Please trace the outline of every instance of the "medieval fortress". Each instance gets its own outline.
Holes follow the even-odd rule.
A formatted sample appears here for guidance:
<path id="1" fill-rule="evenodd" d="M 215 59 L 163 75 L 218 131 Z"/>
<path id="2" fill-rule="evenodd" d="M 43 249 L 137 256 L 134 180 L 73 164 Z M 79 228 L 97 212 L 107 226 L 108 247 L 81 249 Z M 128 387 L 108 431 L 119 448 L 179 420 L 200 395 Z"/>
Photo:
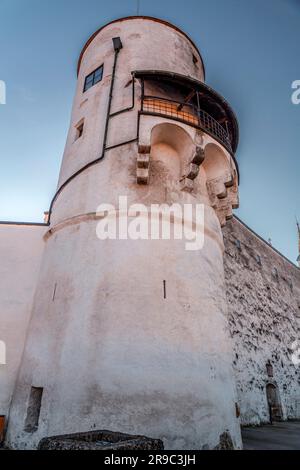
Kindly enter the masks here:
<path id="1" fill-rule="evenodd" d="M 198 49 L 185 33 L 165 21 L 148 17 L 129 17 L 114 21 L 98 30 L 83 47 L 78 64 L 78 81 L 57 189 L 45 224 L 0 222 L 1 277 L 0 292 L 0 339 L 6 346 L 6 363 L 0 366 L 0 412 L 5 428 L 5 442 L 13 448 L 34 449 L 43 437 L 99 429 L 106 429 L 162 439 L 166 449 L 215 449 L 225 439 L 229 447 L 242 448 L 240 425 L 300 418 L 300 368 L 292 362 L 293 345 L 300 337 L 300 270 L 231 214 L 238 204 L 239 173 L 235 153 L 238 143 L 238 125 L 234 112 L 224 98 L 205 83 L 204 65 Z M 126 196 L 129 205 L 202 204 L 204 244 L 198 251 L 186 250 L 184 239 L 99 239 L 96 234 L 98 221 L 97 206 L 118 207 L 119 196 Z M 122 211 L 115 212 L 118 223 L 123 220 Z M 181 222 L 174 216 L 172 226 Z"/>

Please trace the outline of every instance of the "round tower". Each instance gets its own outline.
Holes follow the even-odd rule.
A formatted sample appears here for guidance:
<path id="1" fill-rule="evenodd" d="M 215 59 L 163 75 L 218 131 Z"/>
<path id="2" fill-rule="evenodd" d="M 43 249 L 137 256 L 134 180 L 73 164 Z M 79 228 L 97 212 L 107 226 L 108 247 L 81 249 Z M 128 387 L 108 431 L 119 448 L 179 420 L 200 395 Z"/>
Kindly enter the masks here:
<path id="1" fill-rule="evenodd" d="M 164 21 L 147 17 L 130 17 L 116 20 L 98 30 L 85 45 L 78 62 L 78 79 L 67 140 L 56 193 L 51 204 L 48 230 L 45 236 L 45 250 L 22 364 L 10 412 L 8 440 L 13 447 L 32 448 L 45 436 L 101 429 L 144 435 L 163 439 L 166 449 L 189 449 L 216 448 L 224 439 L 237 449 L 241 446 L 239 422 L 236 416 L 231 346 L 226 319 L 226 304 L 223 268 L 223 244 L 221 228 L 232 215 L 232 209 L 238 206 L 238 171 L 234 156 L 238 139 L 238 127 L 234 114 L 226 101 L 204 82 L 204 66 L 198 49 L 184 32 Z M 118 225 L 131 222 L 137 214 L 141 223 L 148 219 L 152 204 L 182 207 L 186 204 L 203 208 L 205 218 L 200 223 L 204 239 L 203 246 L 186 250 L 186 240 L 174 237 L 164 239 L 157 235 L 150 237 L 101 236 L 100 230 L 112 214 Z M 175 215 L 169 220 L 174 229 L 182 223 Z M 150 211 L 147 215 L 141 208 L 141 204 Z"/>

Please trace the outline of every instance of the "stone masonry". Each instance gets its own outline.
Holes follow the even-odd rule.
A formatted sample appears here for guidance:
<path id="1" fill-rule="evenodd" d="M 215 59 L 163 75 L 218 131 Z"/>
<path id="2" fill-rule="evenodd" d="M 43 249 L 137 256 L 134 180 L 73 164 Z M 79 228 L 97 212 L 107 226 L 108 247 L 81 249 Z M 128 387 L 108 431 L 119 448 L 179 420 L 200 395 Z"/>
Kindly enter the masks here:
<path id="1" fill-rule="evenodd" d="M 292 342 L 300 339 L 300 270 L 238 220 L 234 217 L 223 230 L 225 246 L 225 255 L 224 259 L 229 326 L 234 346 L 234 367 L 242 424 L 258 424 L 269 421 L 266 388 L 267 383 L 274 384 L 278 389 L 282 409 L 283 419 L 291 419 L 300 418 L 300 368 L 294 365 L 291 359 L 293 353 Z M 273 369 L 273 377 L 268 377 L 266 363 L 270 363 Z"/>

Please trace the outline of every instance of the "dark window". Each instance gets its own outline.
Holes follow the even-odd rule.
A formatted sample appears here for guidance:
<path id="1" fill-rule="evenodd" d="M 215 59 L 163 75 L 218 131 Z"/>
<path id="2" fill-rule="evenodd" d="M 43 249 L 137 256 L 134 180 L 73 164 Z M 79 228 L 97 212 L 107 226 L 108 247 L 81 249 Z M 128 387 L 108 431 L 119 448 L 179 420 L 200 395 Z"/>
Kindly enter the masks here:
<path id="1" fill-rule="evenodd" d="M 235 244 L 239 251 L 240 250 L 241 252 L 241 244 L 240 240 L 236 239 L 235 242 Z"/>
<path id="2" fill-rule="evenodd" d="M 82 136 L 84 127 L 84 123 L 82 122 L 81 124 L 77 126 L 77 131 L 76 140 L 80 138 Z"/>
<path id="3" fill-rule="evenodd" d="M 275 266 L 272 271 L 272 275 L 274 279 L 278 281 L 279 277 L 277 268 Z"/>
<path id="4" fill-rule="evenodd" d="M 103 65 L 102 65 L 99 67 L 90 74 L 85 78 L 84 91 L 83 89 L 84 93 L 86 91 L 94 85 L 102 80 L 103 74 Z"/>
<path id="5" fill-rule="evenodd" d="M 95 71 L 94 76 L 94 83 L 96 83 L 102 79 L 102 68 L 103 67 L 99 68 Z"/>
<path id="6" fill-rule="evenodd" d="M 255 257 L 257 264 L 261 265 L 261 259 L 259 255 L 256 255 Z"/>
<path id="7" fill-rule="evenodd" d="M 266 365 L 267 373 L 268 377 L 273 377 L 273 367 L 271 363 L 270 364 L 270 360 Z"/>
<path id="8" fill-rule="evenodd" d="M 31 389 L 28 406 L 27 411 L 27 415 L 26 417 L 24 430 L 27 432 L 35 432 L 38 428 L 39 419 L 43 392 L 43 388 L 39 387 L 31 387 Z"/>

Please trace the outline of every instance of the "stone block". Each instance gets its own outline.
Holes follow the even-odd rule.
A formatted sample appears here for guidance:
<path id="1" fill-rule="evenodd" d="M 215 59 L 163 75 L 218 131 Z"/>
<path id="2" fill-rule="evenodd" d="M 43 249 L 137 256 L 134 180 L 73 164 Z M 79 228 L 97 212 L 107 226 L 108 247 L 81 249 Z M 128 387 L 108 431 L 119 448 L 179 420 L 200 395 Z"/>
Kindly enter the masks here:
<path id="1" fill-rule="evenodd" d="M 43 438 L 38 445 L 38 450 L 100 450 L 104 451 L 143 450 L 163 450 L 164 448 L 163 442 L 159 439 L 155 439 L 140 435 L 133 435 L 104 430 L 94 431 L 49 437 Z"/>

